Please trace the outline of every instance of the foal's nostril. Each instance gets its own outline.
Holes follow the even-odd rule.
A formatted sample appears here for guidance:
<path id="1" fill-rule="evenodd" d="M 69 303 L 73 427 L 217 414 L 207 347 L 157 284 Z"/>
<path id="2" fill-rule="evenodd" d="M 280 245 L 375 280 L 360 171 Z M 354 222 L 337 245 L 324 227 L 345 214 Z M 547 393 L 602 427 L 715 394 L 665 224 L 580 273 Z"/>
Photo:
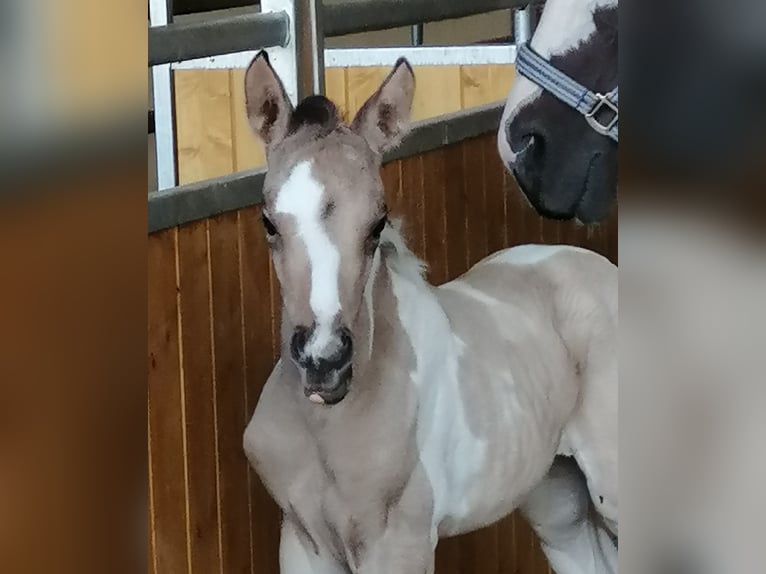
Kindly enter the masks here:
<path id="1" fill-rule="evenodd" d="M 294 330 L 290 345 L 290 351 L 292 358 L 298 366 L 316 373 L 327 373 L 344 369 L 350 364 L 353 352 L 353 343 L 350 330 L 345 327 L 337 329 L 334 334 L 334 343 L 331 343 L 328 350 L 331 349 L 327 355 L 315 355 L 306 348 L 310 346 L 315 327 L 298 326 Z"/>
<path id="2" fill-rule="evenodd" d="M 340 347 L 337 354 L 338 358 L 337 363 L 341 368 L 351 361 L 353 350 L 353 343 L 350 331 L 347 327 L 342 327 L 339 331 L 340 343 Z"/>
<path id="3" fill-rule="evenodd" d="M 305 366 L 306 360 L 304 352 L 306 346 L 310 335 L 311 329 L 305 326 L 297 326 L 294 330 L 291 340 L 290 349 L 291 355 L 294 361 L 301 366 Z"/>

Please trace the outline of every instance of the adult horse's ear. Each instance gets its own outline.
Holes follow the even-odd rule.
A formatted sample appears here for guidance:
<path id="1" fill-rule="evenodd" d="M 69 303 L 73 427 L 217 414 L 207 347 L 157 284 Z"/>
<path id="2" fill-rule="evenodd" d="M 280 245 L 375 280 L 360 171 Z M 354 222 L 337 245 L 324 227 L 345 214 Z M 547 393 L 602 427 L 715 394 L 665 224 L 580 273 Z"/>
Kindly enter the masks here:
<path id="1" fill-rule="evenodd" d="M 405 58 L 400 58 L 380 87 L 367 101 L 356 115 L 351 125 L 352 129 L 364 138 L 375 152 L 382 153 L 398 144 L 409 128 L 412 104 L 415 88 L 415 77 L 411 67 Z"/>
<path id="2" fill-rule="evenodd" d="M 273 70 L 266 52 L 261 50 L 254 58 L 245 73 L 245 96 L 247 115 L 251 129 L 265 144 L 268 149 L 280 142 L 287 134 L 290 118 L 293 108 L 281 81 Z"/>

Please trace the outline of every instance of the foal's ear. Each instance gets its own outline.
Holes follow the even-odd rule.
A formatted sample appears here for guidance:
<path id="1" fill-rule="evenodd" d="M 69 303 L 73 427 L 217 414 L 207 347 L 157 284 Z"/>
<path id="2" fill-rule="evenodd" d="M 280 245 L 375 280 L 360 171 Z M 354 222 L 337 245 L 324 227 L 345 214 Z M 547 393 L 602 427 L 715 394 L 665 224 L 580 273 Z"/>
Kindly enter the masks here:
<path id="1" fill-rule="evenodd" d="M 409 128 L 411 110 L 415 88 L 415 80 L 413 70 L 405 58 L 400 58 L 380 87 L 366 102 L 359 111 L 351 124 L 351 128 L 365 139 L 373 150 L 378 153 L 382 153 L 398 144 Z"/>
<path id="2" fill-rule="evenodd" d="M 286 136 L 293 108 L 282 83 L 273 70 L 266 52 L 261 50 L 254 58 L 245 73 L 245 97 L 247 114 L 250 126 L 253 131 L 265 144 L 269 148 L 280 142 Z"/>

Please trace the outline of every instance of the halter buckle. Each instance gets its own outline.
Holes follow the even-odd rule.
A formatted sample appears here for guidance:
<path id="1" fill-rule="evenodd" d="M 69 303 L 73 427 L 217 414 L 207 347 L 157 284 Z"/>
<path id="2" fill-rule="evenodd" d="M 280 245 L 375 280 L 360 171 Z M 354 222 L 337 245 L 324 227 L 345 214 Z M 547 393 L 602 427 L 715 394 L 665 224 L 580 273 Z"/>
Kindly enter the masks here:
<path id="1" fill-rule="evenodd" d="M 596 101 L 590 111 L 585 114 L 586 121 L 595 131 L 602 135 L 609 135 L 610 132 L 618 122 L 619 114 L 618 106 L 613 103 L 607 95 L 599 93 L 595 95 Z M 605 108 L 614 115 L 607 123 L 601 123 L 595 116 Z"/>

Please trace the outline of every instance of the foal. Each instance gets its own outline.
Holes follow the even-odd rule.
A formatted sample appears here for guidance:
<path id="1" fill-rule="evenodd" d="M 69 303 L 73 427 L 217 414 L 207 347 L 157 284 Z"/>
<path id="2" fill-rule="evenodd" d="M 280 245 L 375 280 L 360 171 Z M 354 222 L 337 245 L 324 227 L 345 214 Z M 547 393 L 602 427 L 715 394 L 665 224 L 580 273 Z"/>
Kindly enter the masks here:
<path id="1" fill-rule="evenodd" d="M 282 356 L 267 382 L 243 439 L 246 455 L 283 511 L 280 559 L 283 574 L 431 574 L 434 569 L 434 552 L 438 538 L 474 530 L 500 519 L 518 507 L 548 472 L 557 453 L 573 454 L 586 473 L 592 498 L 603 515 L 616 521 L 616 310 L 616 268 L 600 255 L 573 247 L 523 246 L 495 253 L 454 282 L 435 288 L 423 279 L 423 268 L 388 219 L 379 171 L 382 152 L 396 144 L 408 125 L 415 81 L 407 61 L 401 60 L 348 126 L 343 123 L 330 100 L 311 96 L 294 109 L 263 52 L 254 59 L 245 75 L 247 110 L 252 129 L 266 143 L 269 168 L 264 185 L 264 224 L 283 299 Z"/>

